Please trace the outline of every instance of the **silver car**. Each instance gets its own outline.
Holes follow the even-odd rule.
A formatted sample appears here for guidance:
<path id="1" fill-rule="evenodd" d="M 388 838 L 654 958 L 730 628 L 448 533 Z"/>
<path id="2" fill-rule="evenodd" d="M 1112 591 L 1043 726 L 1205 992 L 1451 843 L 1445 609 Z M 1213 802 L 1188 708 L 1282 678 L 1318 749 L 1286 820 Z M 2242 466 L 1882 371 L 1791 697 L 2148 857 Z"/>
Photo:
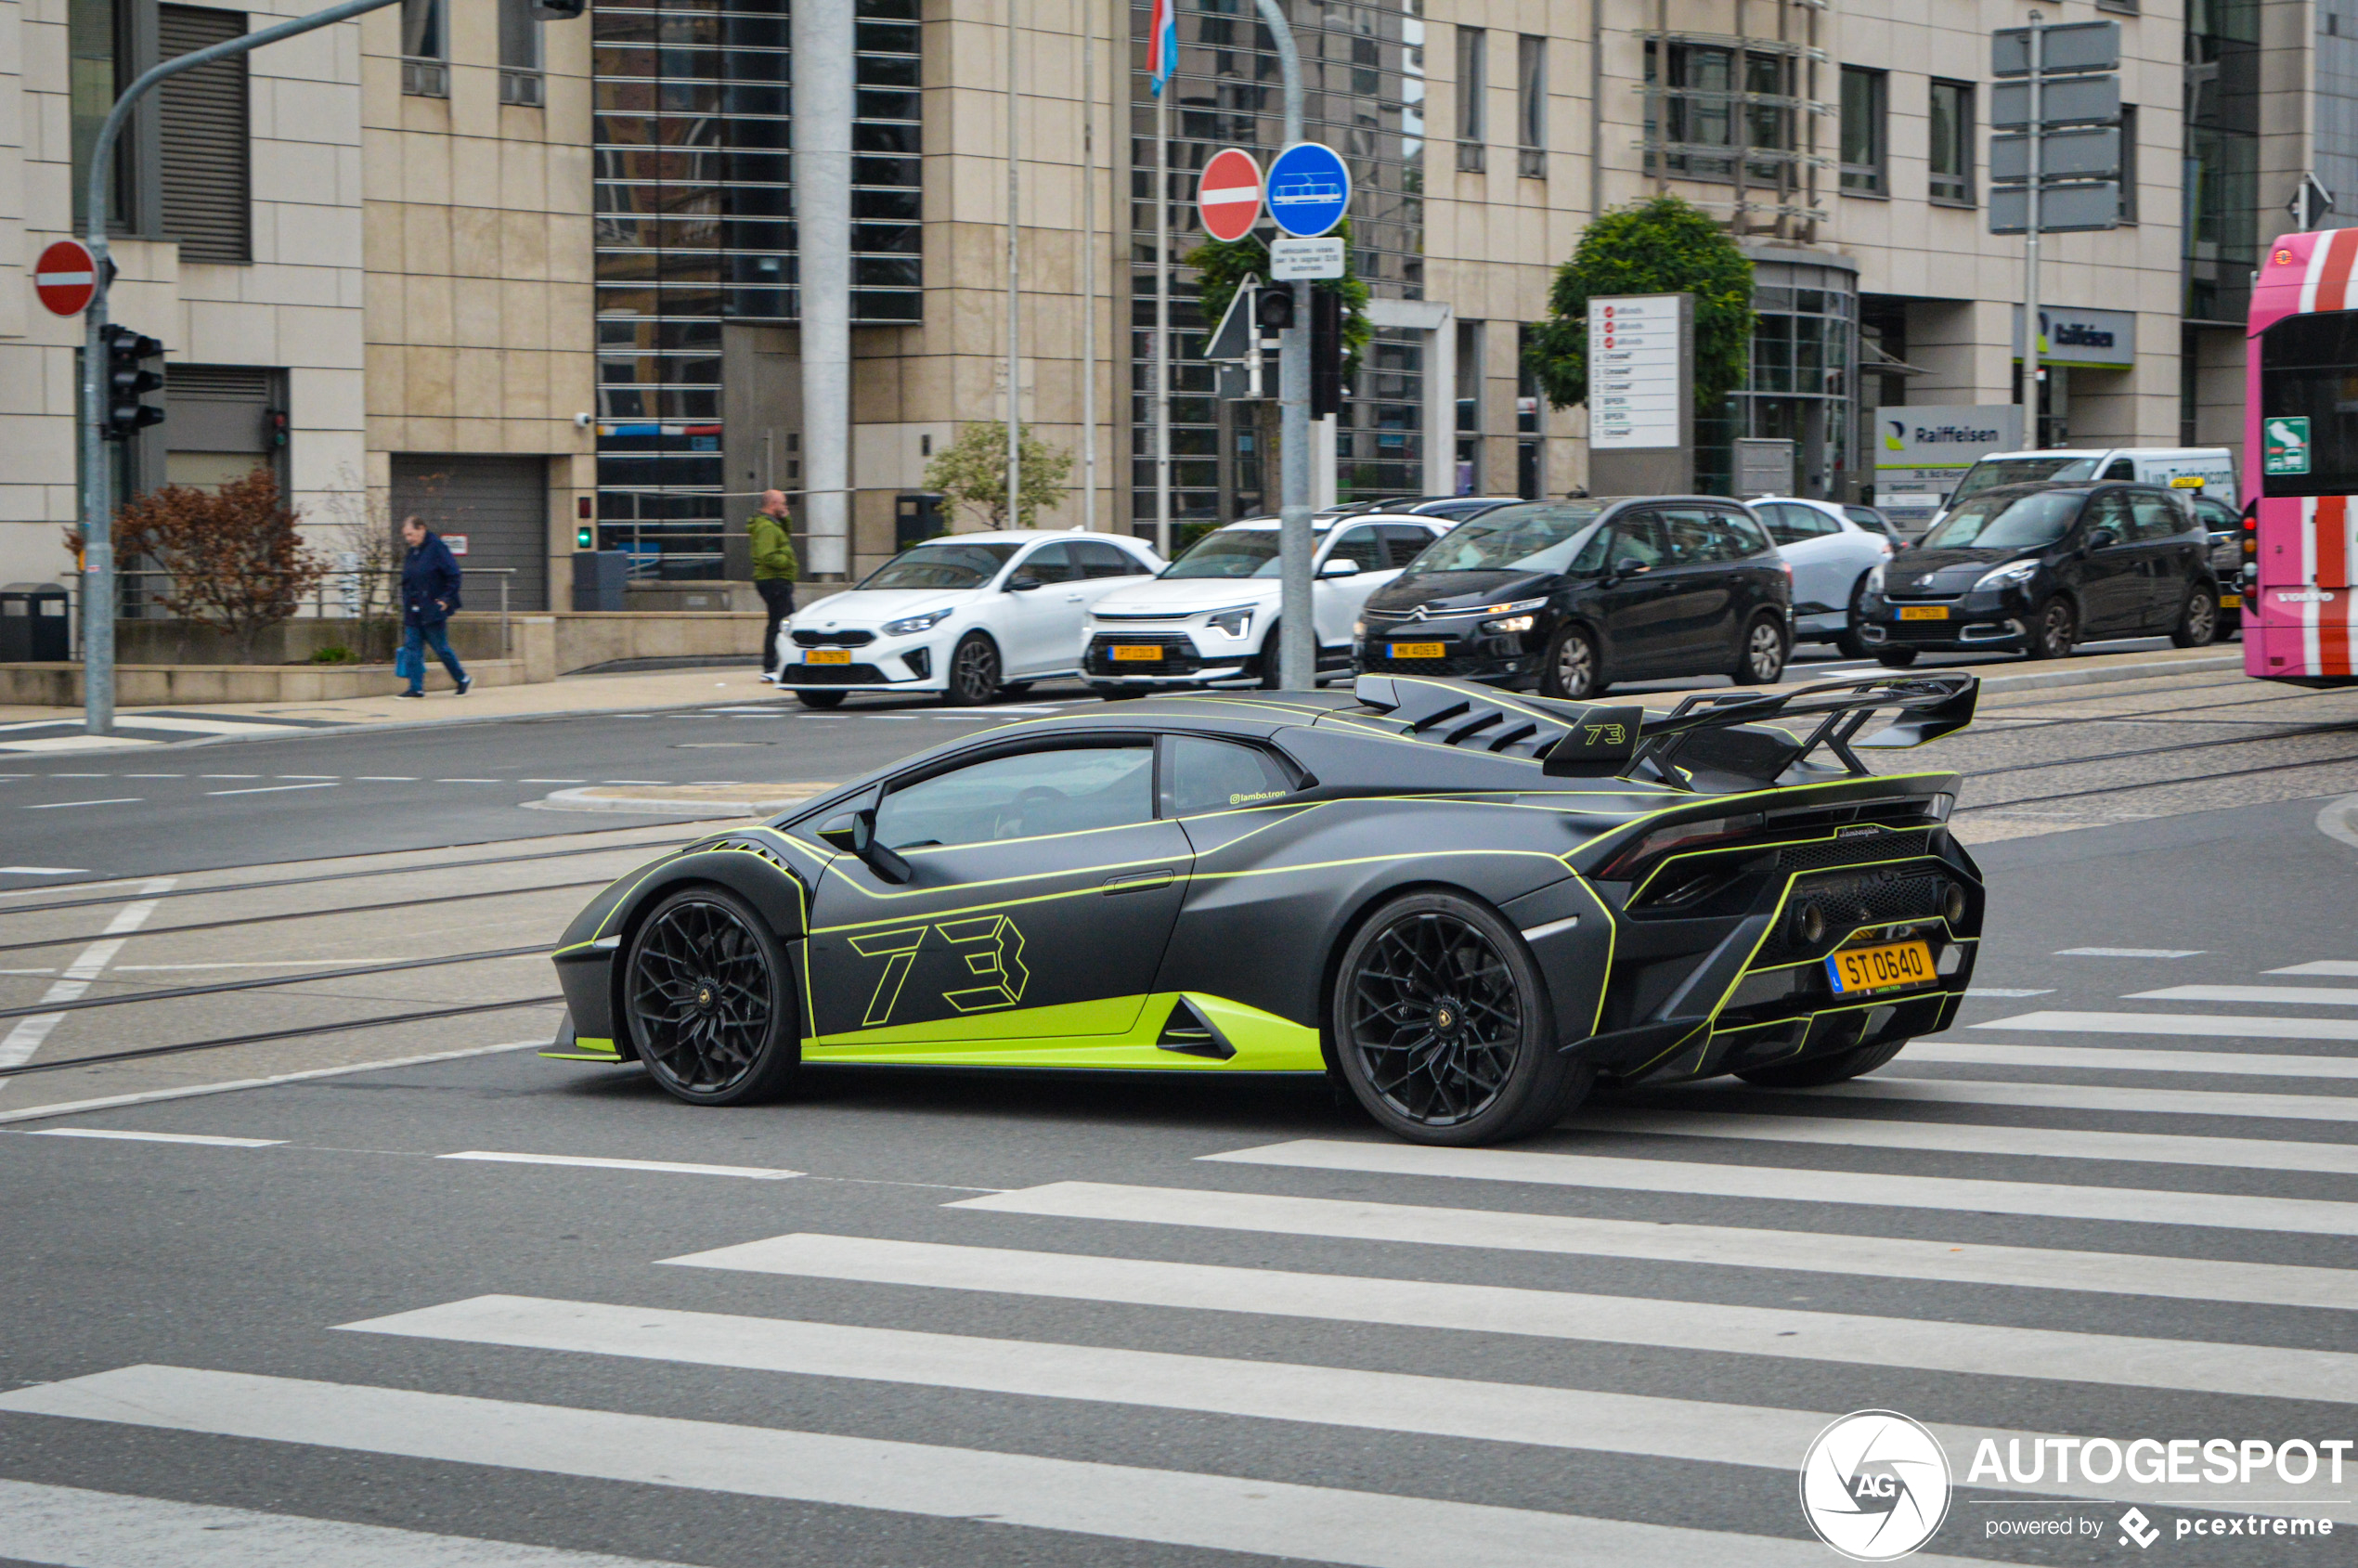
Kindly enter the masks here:
<path id="1" fill-rule="evenodd" d="M 1748 504 L 1768 528 L 1794 577 L 1794 634 L 1795 641 L 1834 641 L 1846 657 L 1863 658 L 1871 655 L 1857 631 L 1858 597 L 1868 573 L 1891 559 L 1898 549 L 1889 526 L 1872 509 L 1796 498 L 1763 498 Z"/>

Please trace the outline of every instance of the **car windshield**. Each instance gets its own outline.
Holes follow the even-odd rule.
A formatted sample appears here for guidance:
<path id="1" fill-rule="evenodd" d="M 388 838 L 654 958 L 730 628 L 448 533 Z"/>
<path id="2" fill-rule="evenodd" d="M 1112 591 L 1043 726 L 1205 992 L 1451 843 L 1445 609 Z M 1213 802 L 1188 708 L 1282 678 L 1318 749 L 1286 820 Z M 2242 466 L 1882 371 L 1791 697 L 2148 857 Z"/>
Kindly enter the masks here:
<path id="1" fill-rule="evenodd" d="M 1272 577 L 1278 575 L 1279 532 L 1275 528 L 1221 529 L 1202 538 L 1160 574 L 1167 578 L 1239 578 L 1258 576 Z"/>
<path id="2" fill-rule="evenodd" d="M 1489 570 L 1561 572 L 1569 564 L 1580 539 L 1604 512 L 1602 503 L 1508 505 L 1467 521 L 1425 549 L 1404 572 L 1404 580 L 1449 572 Z"/>
<path id="3" fill-rule="evenodd" d="M 988 584 L 1021 547 L 1011 542 L 941 542 L 920 544 L 897 556 L 858 585 L 860 590 L 972 590 Z"/>
<path id="4" fill-rule="evenodd" d="M 2094 478 L 2097 458 L 2057 455 L 1978 460 L 1970 468 L 1950 498 L 1953 503 L 1991 488 L 2020 484 L 2046 482 L 2065 483 Z"/>
<path id="5" fill-rule="evenodd" d="M 2031 549 L 2051 545 L 2064 537 L 2084 499 L 2079 493 L 2046 492 L 2016 496 L 1991 496 L 1958 505 L 1920 541 L 1920 548 Z"/>

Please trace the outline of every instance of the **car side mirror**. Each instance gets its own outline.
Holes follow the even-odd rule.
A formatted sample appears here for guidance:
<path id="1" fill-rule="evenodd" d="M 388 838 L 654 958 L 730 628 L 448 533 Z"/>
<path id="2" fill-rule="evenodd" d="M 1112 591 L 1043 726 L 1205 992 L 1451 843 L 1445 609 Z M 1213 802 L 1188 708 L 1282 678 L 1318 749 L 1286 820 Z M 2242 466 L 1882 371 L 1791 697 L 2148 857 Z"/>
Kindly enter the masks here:
<path id="1" fill-rule="evenodd" d="M 1348 577 L 1358 574 L 1361 569 L 1357 562 L 1348 557 L 1330 557 L 1320 567 L 1318 575 L 1321 578 Z"/>
<path id="2" fill-rule="evenodd" d="M 854 827 L 855 813 L 846 812 L 831 818 L 816 830 L 816 836 L 823 841 L 840 851 L 854 852 L 856 849 Z"/>
<path id="3" fill-rule="evenodd" d="M 873 808 L 853 812 L 850 832 L 852 853 L 881 879 L 897 885 L 908 883 L 914 873 L 907 861 L 875 839 L 876 813 Z"/>
<path id="4" fill-rule="evenodd" d="M 1648 573 L 1652 570 L 1651 564 L 1626 559 L 1610 564 L 1606 574 L 1608 580 L 1614 581 Z"/>
<path id="5" fill-rule="evenodd" d="M 1005 586 L 1005 590 L 1012 592 L 1024 592 L 1036 590 L 1044 585 L 1041 579 L 1026 575 L 1019 575 L 1010 579 Z"/>
<path id="6" fill-rule="evenodd" d="M 2111 527 L 2100 526 L 2091 531 L 2087 538 L 2087 548 L 2092 551 L 2105 549 L 2119 543 L 2119 535 Z"/>

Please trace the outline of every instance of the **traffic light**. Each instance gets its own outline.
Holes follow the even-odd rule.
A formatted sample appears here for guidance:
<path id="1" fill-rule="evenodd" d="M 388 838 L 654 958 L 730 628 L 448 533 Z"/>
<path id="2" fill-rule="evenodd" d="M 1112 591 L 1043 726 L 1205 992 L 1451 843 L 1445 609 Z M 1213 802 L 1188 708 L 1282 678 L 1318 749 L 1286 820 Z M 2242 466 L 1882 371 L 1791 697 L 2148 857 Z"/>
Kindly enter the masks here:
<path id="1" fill-rule="evenodd" d="M 164 348 L 160 341 L 111 322 L 101 329 L 107 362 L 106 408 L 103 434 L 110 440 L 126 440 L 146 427 L 161 422 L 167 417 L 164 408 L 146 401 L 147 395 L 162 388 L 165 380 L 161 370 L 148 369 L 146 362 L 162 356 Z"/>
<path id="2" fill-rule="evenodd" d="M 1341 295 L 1333 290 L 1312 287 L 1310 417 L 1315 421 L 1339 414 L 1341 401 L 1341 370 L 1343 356 L 1343 317 Z"/>
<path id="3" fill-rule="evenodd" d="M 1264 334 L 1273 334 L 1290 330 L 1295 322 L 1294 289 L 1289 285 L 1278 285 L 1259 291 L 1258 308 L 1258 323 Z"/>
<path id="4" fill-rule="evenodd" d="M 566 20 L 577 19 L 585 12 L 586 0 L 535 0 L 530 9 L 536 20 Z"/>
<path id="5" fill-rule="evenodd" d="M 594 549 L 594 528 L 589 525 L 583 525 L 577 528 L 576 547 L 577 551 L 590 551 Z"/>

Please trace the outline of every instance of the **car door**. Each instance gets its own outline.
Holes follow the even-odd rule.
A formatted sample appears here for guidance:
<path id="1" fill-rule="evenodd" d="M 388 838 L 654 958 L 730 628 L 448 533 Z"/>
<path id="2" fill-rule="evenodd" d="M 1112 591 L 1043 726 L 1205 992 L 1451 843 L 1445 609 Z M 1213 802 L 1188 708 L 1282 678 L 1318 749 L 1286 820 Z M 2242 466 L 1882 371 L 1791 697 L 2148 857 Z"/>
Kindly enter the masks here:
<path id="1" fill-rule="evenodd" d="M 810 1036 L 805 1051 L 810 1060 L 1043 1059 L 1127 1030 L 1136 1019 L 1175 922 L 1193 856 L 1183 830 L 1156 812 L 1153 736 L 1142 734 L 1027 740 L 888 783 L 864 804 L 874 812 L 874 841 L 901 859 L 905 880 L 846 852 L 830 861 L 813 894 L 808 952 Z M 836 837 L 849 815 L 820 828 Z"/>
<path id="2" fill-rule="evenodd" d="M 1794 611 L 1802 616 L 1841 612 L 1846 608 L 1850 586 L 1858 574 L 1850 569 L 1846 532 L 1832 516 L 1797 501 L 1753 503 L 1752 510 L 1768 526 L 1782 558 L 1794 572 Z"/>
<path id="3" fill-rule="evenodd" d="M 1334 530 L 1316 561 L 1321 574 L 1314 579 L 1313 611 L 1318 643 L 1322 649 L 1346 648 L 1352 640 L 1352 627 L 1373 591 L 1397 576 L 1375 525 L 1358 525 Z M 1359 568 L 1355 573 L 1339 578 L 1323 576 L 1326 564 L 1338 559 L 1349 559 Z"/>
<path id="4" fill-rule="evenodd" d="M 1027 678 L 1078 667 L 1087 582 L 1066 540 L 1051 540 L 1018 557 L 1002 580 L 1002 591 L 985 613 L 985 624 L 998 636 L 1006 672 L 1010 677 Z M 1041 585 L 1018 590 L 1012 585 L 1027 579 Z"/>
<path id="5" fill-rule="evenodd" d="M 1679 673 L 1721 669 L 1730 662 L 1739 630 L 1731 622 L 1738 606 L 1728 539 L 1715 509 L 1692 505 L 1658 507 L 1655 512 L 1669 555 L 1668 566 L 1657 574 L 1666 579 L 1663 616 L 1669 636 L 1668 656 Z"/>
<path id="6" fill-rule="evenodd" d="M 1623 513 L 1610 525 L 1611 538 L 1603 552 L 1602 575 L 1583 598 L 1593 597 L 1607 641 L 1614 678 L 1626 679 L 1670 667 L 1675 660 L 1676 628 L 1670 617 L 1670 599 L 1676 586 L 1658 520 L 1652 512 L 1641 510 Z"/>
<path id="7" fill-rule="evenodd" d="M 2169 496 L 2157 491 L 2141 490 L 2130 493 L 2130 506 L 2137 532 L 2140 580 L 2144 595 L 2143 628 L 2166 631 L 2175 626 L 2183 613 L 2188 590 L 2200 566 L 2208 540 Z"/>
<path id="8" fill-rule="evenodd" d="M 2131 633 L 2143 628 L 2148 593 L 2140 573 L 2141 559 L 2135 538 L 2135 524 L 2125 491 L 2114 489 L 2095 493 L 2084 507 L 2077 529 L 2085 552 L 2079 564 L 2080 631 L 2081 640 Z M 2095 541 L 2100 531 L 2112 535 L 2111 542 L 2100 546 Z"/>

